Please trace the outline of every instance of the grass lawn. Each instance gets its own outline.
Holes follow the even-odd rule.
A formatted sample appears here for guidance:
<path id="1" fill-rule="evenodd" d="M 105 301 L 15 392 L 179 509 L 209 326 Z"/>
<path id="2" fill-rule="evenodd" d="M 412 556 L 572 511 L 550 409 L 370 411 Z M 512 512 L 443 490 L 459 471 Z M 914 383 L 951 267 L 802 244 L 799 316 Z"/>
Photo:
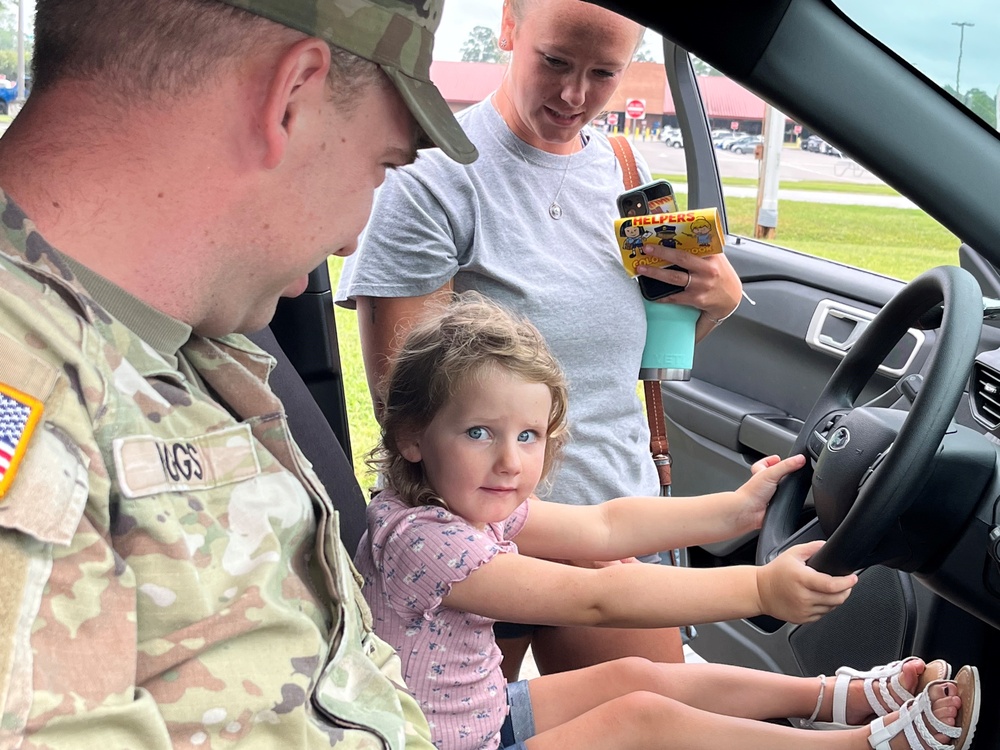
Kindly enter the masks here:
<path id="1" fill-rule="evenodd" d="M 889 186 L 881 184 L 868 184 L 827 181 L 785 180 L 780 183 L 779 189 L 787 189 L 845 193 L 899 196 L 898 192 Z M 758 184 L 757 178 L 725 177 L 722 180 L 723 185 L 752 187 L 756 188 Z M 686 184 L 687 179 L 686 175 L 674 174 L 653 174 L 654 179 L 664 179 L 672 183 Z"/>
<path id="2" fill-rule="evenodd" d="M 909 280 L 930 267 L 946 264 L 957 265 L 959 240 L 920 210 L 783 201 L 779 205 L 779 227 L 775 243 L 843 263 L 861 267 L 904 280 Z M 371 486 L 373 477 L 364 462 L 364 455 L 376 444 L 378 433 L 363 368 L 355 311 L 336 307 L 336 317 L 344 375 L 355 471 L 363 488 Z M 756 201 L 752 198 L 726 199 L 731 233 L 752 237 Z M 343 258 L 331 258 L 329 263 L 334 287 L 339 279 Z"/>

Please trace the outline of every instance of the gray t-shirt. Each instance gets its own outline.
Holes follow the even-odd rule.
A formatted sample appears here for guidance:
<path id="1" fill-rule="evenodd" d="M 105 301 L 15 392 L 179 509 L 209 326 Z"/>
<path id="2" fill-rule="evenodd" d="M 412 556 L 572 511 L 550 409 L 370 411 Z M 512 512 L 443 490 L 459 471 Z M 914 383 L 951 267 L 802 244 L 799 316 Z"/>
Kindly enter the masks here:
<path id="1" fill-rule="evenodd" d="M 605 135 L 586 127 L 586 147 L 572 156 L 555 155 L 529 146 L 513 135 L 488 99 L 460 113 L 458 119 L 481 154 L 475 163 L 463 167 L 436 150 L 424 151 L 413 165 L 391 172 L 377 194 L 373 214 L 357 252 L 345 265 L 336 299 L 347 306 L 353 297 L 411 297 L 435 292 L 453 278 L 455 291 L 476 290 L 528 318 L 537 326 L 565 370 L 569 384 L 569 424 L 571 439 L 552 483 L 538 489 L 540 497 L 569 504 L 596 504 L 620 495 L 659 495 L 658 477 L 649 452 L 649 429 L 636 389 L 646 326 L 638 285 L 625 273 L 615 239 L 616 198 L 623 190 L 623 174 Z M 554 221 L 547 211 L 557 193 L 563 216 Z M 636 151 L 642 181 L 649 181 L 648 169 Z"/>

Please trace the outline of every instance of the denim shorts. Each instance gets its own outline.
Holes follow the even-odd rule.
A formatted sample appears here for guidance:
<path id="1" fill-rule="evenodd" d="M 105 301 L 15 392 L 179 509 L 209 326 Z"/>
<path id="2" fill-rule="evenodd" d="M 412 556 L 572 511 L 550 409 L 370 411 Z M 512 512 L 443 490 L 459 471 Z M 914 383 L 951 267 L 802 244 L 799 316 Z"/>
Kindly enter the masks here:
<path id="1" fill-rule="evenodd" d="M 523 680 L 513 683 L 509 683 L 506 688 L 509 711 L 500 731 L 500 750 L 525 750 L 523 742 L 535 735 L 535 727 L 527 681 Z"/>

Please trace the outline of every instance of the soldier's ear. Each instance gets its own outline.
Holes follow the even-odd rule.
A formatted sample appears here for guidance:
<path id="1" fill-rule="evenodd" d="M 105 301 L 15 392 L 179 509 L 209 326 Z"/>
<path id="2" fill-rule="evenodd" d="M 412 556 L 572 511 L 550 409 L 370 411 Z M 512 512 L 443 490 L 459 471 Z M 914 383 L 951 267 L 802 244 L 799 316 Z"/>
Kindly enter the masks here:
<path id="1" fill-rule="evenodd" d="M 318 113 L 324 112 L 323 103 L 328 102 L 327 77 L 330 65 L 330 48 L 321 39 L 309 38 L 296 43 L 280 54 L 272 66 L 265 83 L 265 95 L 258 114 L 265 168 L 274 169 L 285 159 L 291 140 L 309 126 L 316 124 Z"/>

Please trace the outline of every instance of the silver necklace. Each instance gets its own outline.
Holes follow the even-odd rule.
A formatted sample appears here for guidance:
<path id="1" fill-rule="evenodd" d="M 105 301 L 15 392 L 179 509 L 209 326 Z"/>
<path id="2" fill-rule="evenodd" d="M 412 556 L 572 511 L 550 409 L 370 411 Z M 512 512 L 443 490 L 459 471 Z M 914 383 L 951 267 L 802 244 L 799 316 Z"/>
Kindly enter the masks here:
<path id="1" fill-rule="evenodd" d="M 554 220 L 558 220 L 562 218 L 564 211 L 558 201 L 563 186 L 567 175 L 571 160 L 576 152 L 567 155 L 565 167 L 556 192 L 548 208 L 548 214 Z M 504 127 L 506 127 L 512 138 L 514 146 L 525 165 L 530 167 L 530 165 L 520 145 L 520 139 L 504 122 Z M 581 142 L 585 145 L 584 136 L 580 133 Z M 499 110 L 494 102 L 493 106 L 499 116 Z"/>
<path id="2" fill-rule="evenodd" d="M 554 220 L 558 220 L 562 218 L 564 212 L 558 201 L 563 186 L 566 178 L 571 161 L 576 152 L 567 155 L 565 166 L 556 192 L 548 208 L 548 214 Z M 512 133 L 514 140 L 514 145 L 525 164 L 529 164 L 518 142 L 519 138 Z"/>

